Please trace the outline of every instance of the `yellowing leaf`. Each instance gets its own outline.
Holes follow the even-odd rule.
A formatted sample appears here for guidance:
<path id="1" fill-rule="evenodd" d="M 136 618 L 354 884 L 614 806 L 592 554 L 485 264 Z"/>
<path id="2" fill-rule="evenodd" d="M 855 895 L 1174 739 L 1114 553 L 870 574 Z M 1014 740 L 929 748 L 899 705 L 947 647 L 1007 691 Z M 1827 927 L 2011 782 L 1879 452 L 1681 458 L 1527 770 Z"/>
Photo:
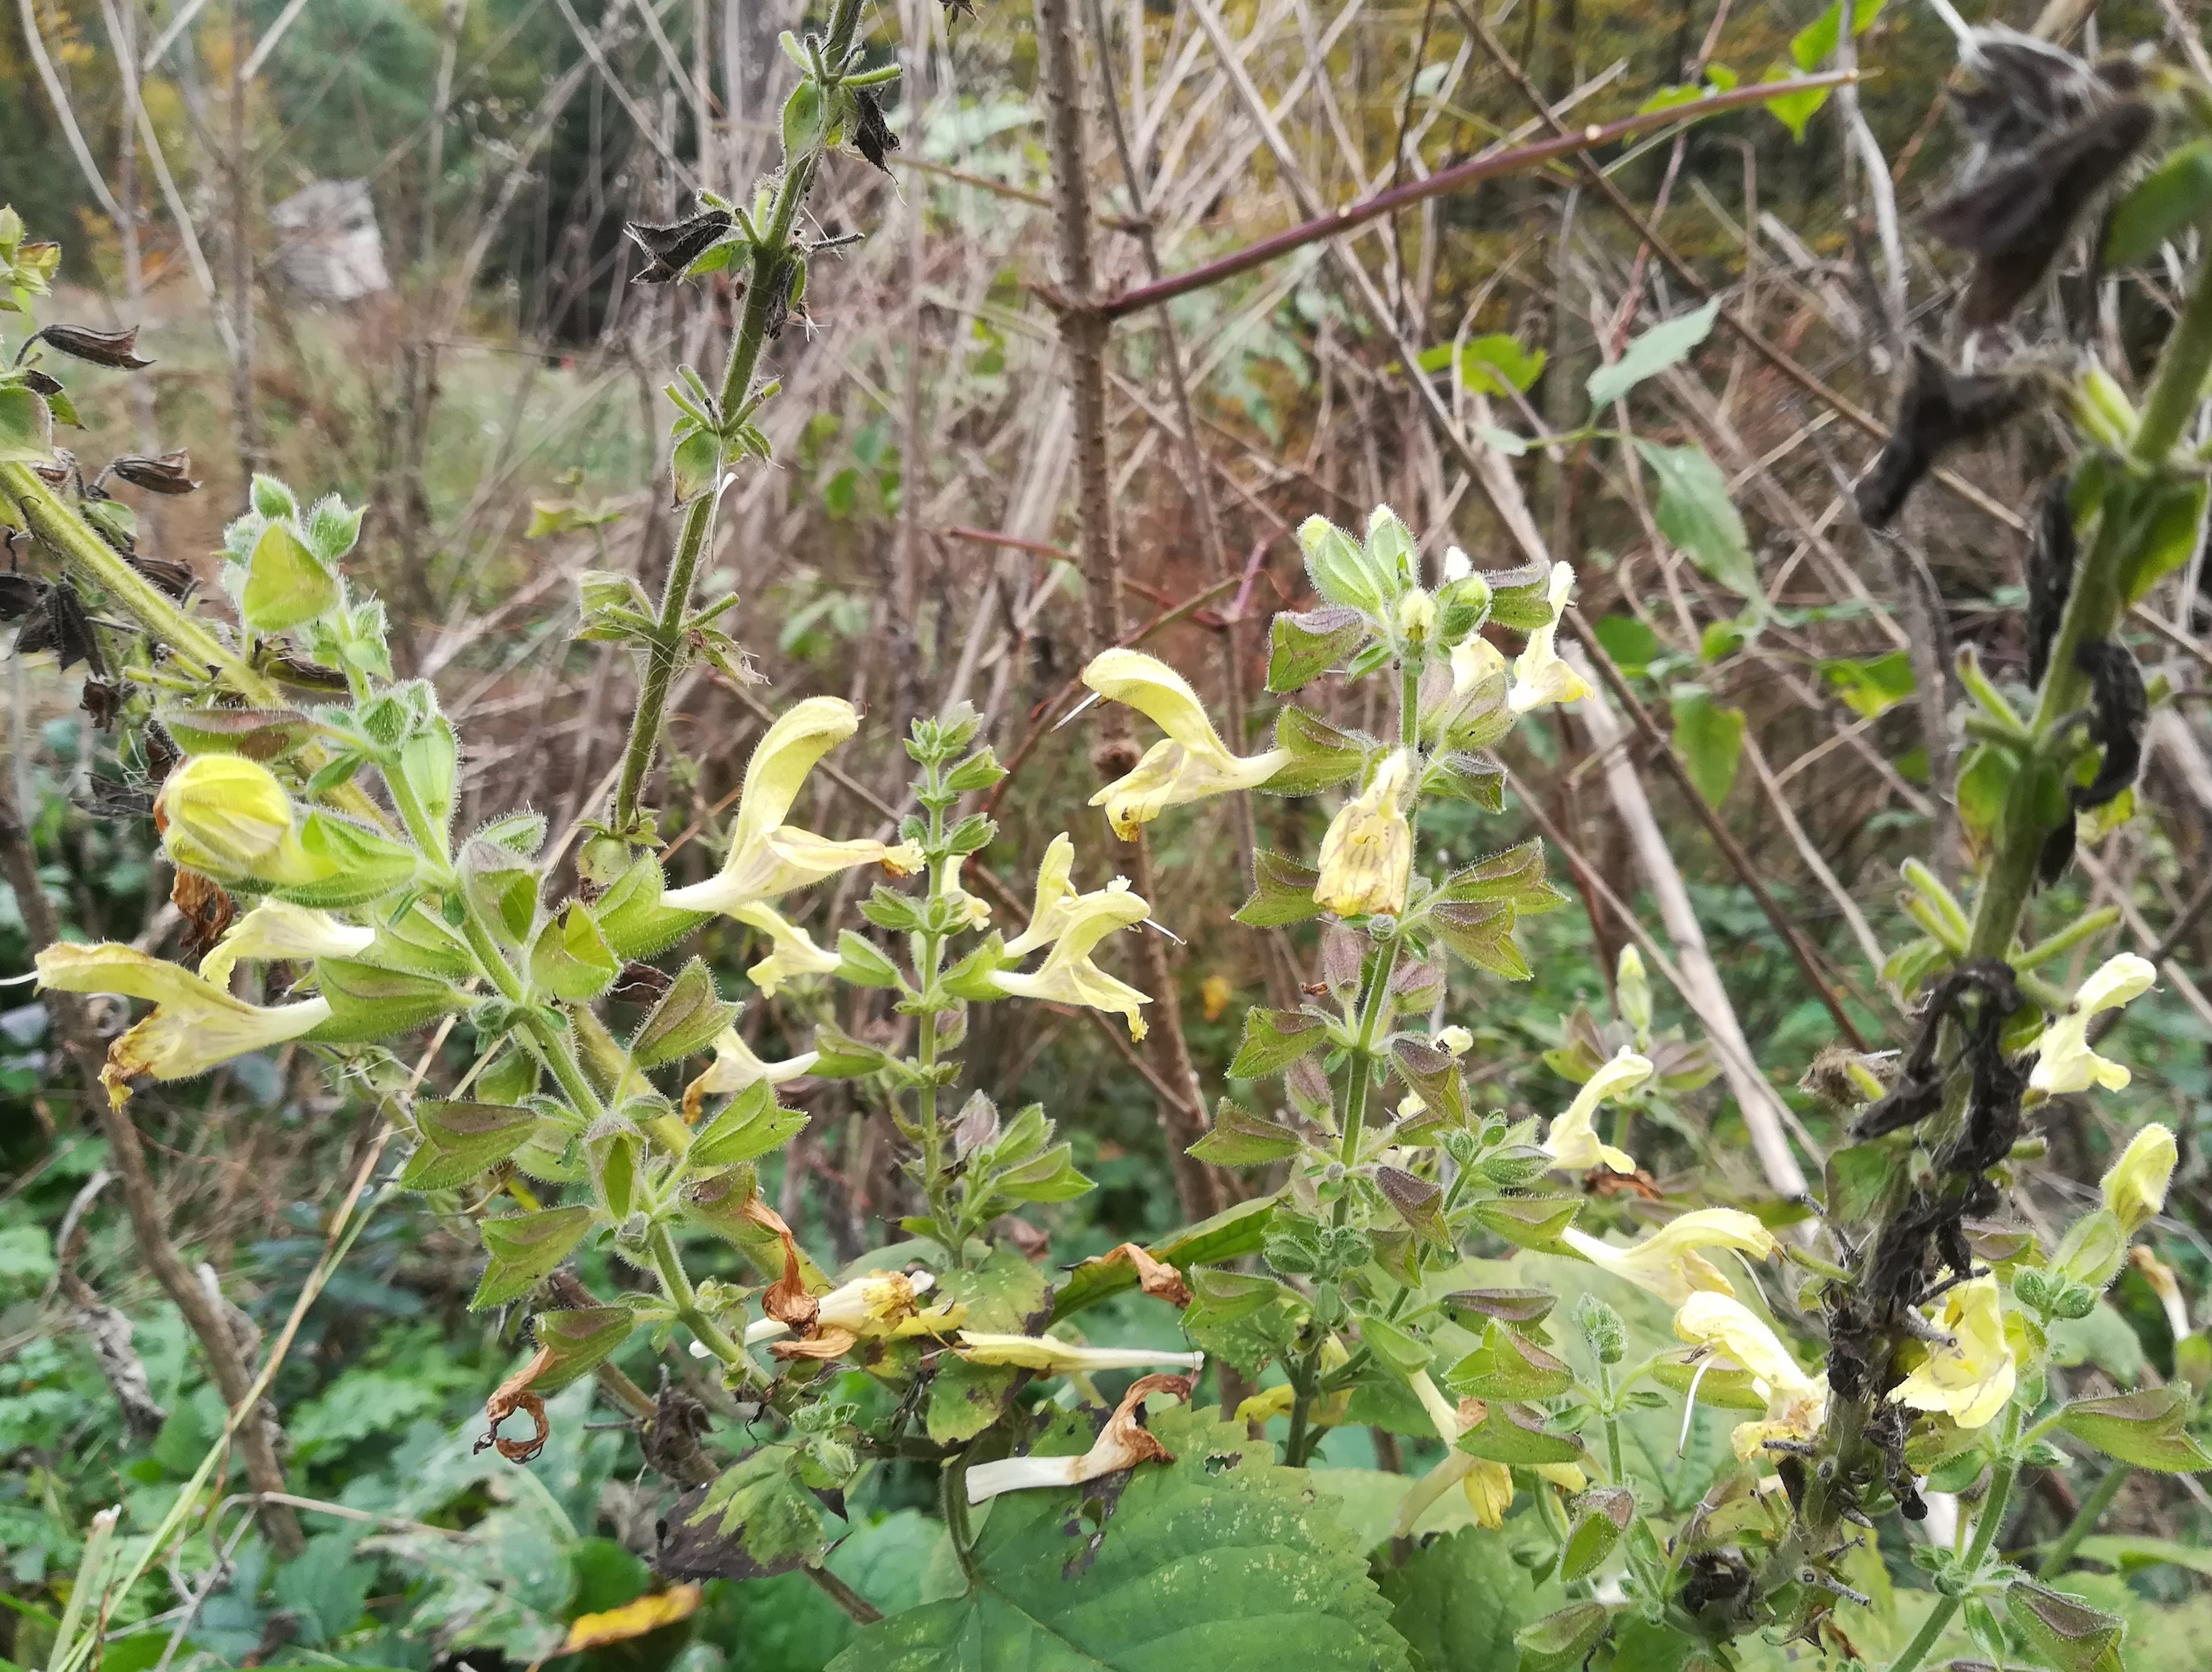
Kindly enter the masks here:
<path id="1" fill-rule="evenodd" d="M 702 1593 L 699 1584 L 683 1584 L 659 1593 L 647 1594 L 614 1609 L 580 1615 L 572 1624 L 558 1654 L 572 1654 L 640 1637 L 690 1617 L 699 1608 Z"/>

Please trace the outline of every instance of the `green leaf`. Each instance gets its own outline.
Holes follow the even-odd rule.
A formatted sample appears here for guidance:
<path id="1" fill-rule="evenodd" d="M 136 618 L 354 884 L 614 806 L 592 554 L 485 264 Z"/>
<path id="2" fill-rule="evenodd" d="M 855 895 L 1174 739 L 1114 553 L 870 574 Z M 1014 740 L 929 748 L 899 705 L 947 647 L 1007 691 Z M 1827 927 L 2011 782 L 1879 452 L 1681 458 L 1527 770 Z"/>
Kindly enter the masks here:
<path id="1" fill-rule="evenodd" d="M 270 891 L 289 903 L 333 910 L 368 903 L 397 891 L 414 880 L 420 857 L 414 848 L 320 807 L 308 810 L 298 830 L 301 846 L 319 872 L 314 881 L 283 884 Z"/>
<path id="2" fill-rule="evenodd" d="M 1503 398 L 1510 392 L 1526 392 L 1543 370 L 1548 357 L 1545 350 L 1527 350 L 1512 335 L 1498 333 L 1474 338 L 1460 346 L 1457 356 L 1459 380 L 1469 392 Z M 1422 372 L 1439 372 L 1452 365 L 1454 356 L 1451 344 L 1438 344 L 1419 354 L 1417 362 Z"/>
<path id="3" fill-rule="evenodd" d="M 881 1049 L 855 1039 L 830 1023 L 817 1024 L 814 1041 L 818 1058 L 811 1072 L 819 1079 L 858 1078 L 892 1066 L 895 1060 Z"/>
<path id="4" fill-rule="evenodd" d="M 20 386 L 0 390 L 0 463 L 44 463 L 52 459 L 52 416 L 43 399 L 32 390 Z"/>
<path id="5" fill-rule="evenodd" d="M 1547 1196 L 1503 1196 L 1477 1200 L 1472 1206 L 1473 1217 L 1488 1231 L 1519 1246 L 1540 1250 L 1554 1249 L 1560 1232 L 1572 1224 L 1582 1201 L 1578 1197 Z"/>
<path id="6" fill-rule="evenodd" d="M 2120 1646 L 2126 1630 L 2123 1620 L 2094 1608 L 2079 1598 L 2045 1587 L 2024 1578 L 2015 1579 L 2005 1592 L 2006 1612 L 2044 1662 L 2061 1672 L 2121 1672 Z"/>
<path id="7" fill-rule="evenodd" d="M 694 1136 L 685 1159 L 694 1168 L 719 1168 L 752 1160 L 781 1146 L 805 1126 L 809 1117 L 802 1112 L 779 1107 L 772 1086 L 763 1081 L 740 1091 L 731 1104 Z"/>
<path id="8" fill-rule="evenodd" d="M 307 714 L 284 708 L 191 708 L 165 707 L 155 716 L 176 745 L 187 755 L 233 754 L 264 763 L 284 757 L 313 739 L 323 729 Z"/>
<path id="9" fill-rule="evenodd" d="M 665 880 L 658 863 L 649 854 L 639 856 L 593 903 L 601 933 L 611 951 L 623 958 L 645 958 L 655 956 L 707 920 L 711 914 L 687 911 L 662 905 Z M 484 836 L 495 842 L 499 838 L 488 829 Z"/>
<path id="10" fill-rule="evenodd" d="M 1309 795 L 1361 775 L 1371 753 L 1377 752 L 1367 739 L 1341 730 L 1295 706 L 1286 704 L 1279 711 L 1274 745 L 1290 751 L 1293 759 L 1273 774 L 1261 787 L 1273 794 Z"/>
<path id="11" fill-rule="evenodd" d="M 2212 215 L 2212 140 L 2199 139 L 2177 148 L 2119 201 L 2107 224 L 2101 260 L 2106 269 L 2136 265 L 2154 258 L 2161 245 Z"/>
<path id="12" fill-rule="evenodd" d="M 1455 1364 L 1445 1375 L 1445 1384 L 1455 1393 L 1486 1400 L 1540 1401 L 1565 1393 L 1574 1382 L 1573 1373 L 1565 1363 L 1516 1332 L 1492 1323 L 1483 1345 Z"/>
<path id="13" fill-rule="evenodd" d="M 839 933 L 837 948 L 840 962 L 836 976 L 848 984 L 878 989 L 893 989 L 901 987 L 902 980 L 900 970 L 879 949 L 853 930 L 846 929 Z"/>
<path id="14" fill-rule="evenodd" d="M 1285 694 L 1298 690 L 1344 656 L 1370 631 L 1369 622 L 1358 610 L 1340 605 L 1327 605 L 1309 612 L 1278 612 L 1272 620 L 1267 688 L 1271 693 Z"/>
<path id="15" fill-rule="evenodd" d="M 425 1099 L 415 1104 L 413 1114 L 421 1140 L 398 1179 L 403 1189 L 426 1191 L 450 1188 L 474 1178 L 514 1153 L 529 1137 L 538 1118 L 531 1110 L 495 1104 Z"/>
<path id="16" fill-rule="evenodd" d="M 1543 1411 L 1529 1406 L 1492 1402 L 1483 1419 L 1459 1438 L 1458 1449 L 1472 1456 L 1511 1465 L 1528 1466 L 1580 1462 L 1584 1448 L 1574 1436 L 1551 1432 L 1546 1428 Z"/>
<path id="17" fill-rule="evenodd" d="M 1518 1672 L 1565 1672 L 1582 1666 L 1607 1631 L 1613 1611 L 1604 1603 L 1582 1601 L 1543 1618 L 1517 1632 L 1516 1640 L 1522 1651 Z"/>
<path id="18" fill-rule="evenodd" d="M 2191 1391 L 2185 1385 L 2172 1385 L 2075 1401 L 2059 1413 L 2059 1426 L 2069 1434 L 2122 1462 L 2159 1472 L 2194 1473 L 2212 1468 L 2212 1456 L 2185 1427 L 2192 1403 Z"/>
<path id="19" fill-rule="evenodd" d="M 822 143 L 827 131 L 826 112 L 820 85 L 810 77 L 799 84 L 787 101 L 782 112 L 781 134 L 786 157 L 796 157 Z"/>
<path id="20" fill-rule="evenodd" d="M 1477 903 L 1438 900 L 1427 907 L 1423 919 L 1451 951 L 1477 968 L 1514 980 L 1528 980 L 1534 973 L 1510 936 L 1515 921 L 1515 908 L 1502 901 Z"/>
<path id="21" fill-rule="evenodd" d="M 1598 620 L 1593 629 L 1602 648 L 1624 674 L 1632 678 L 1642 675 L 1650 664 L 1664 654 L 1665 647 L 1655 631 L 1636 616 L 1616 612 Z"/>
<path id="22" fill-rule="evenodd" d="M 1272 1277 L 1197 1268 L 1188 1274 L 1194 1298 L 1182 1319 L 1184 1331 L 1202 1350 L 1236 1366 L 1249 1377 L 1287 1353 L 1311 1317 L 1311 1307 L 1303 1296 Z"/>
<path id="23" fill-rule="evenodd" d="M 482 1220 L 477 1227 L 489 1257 L 485 1272 L 470 1304 L 471 1310 L 481 1310 L 516 1298 L 560 1264 L 590 1228 L 594 1216 L 590 1207 L 575 1206 Z"/>
<path id="24" fill-rule="evenodd" d="M 796 1446 L 774 1444 L 746 1455 L 709 1485 L 680 1497 L 665 1515 L 666 1529 L 654 1566 L 671 1578 L 757 1578 L 818 1562 L 830 1545 L 822 1507 L 800 1475 L 804 1454 Z"/>
<path id="25" fill-rule="evenodd" d="M 1559 908 L 1566 898 L 1547 882 L 1543 842 L 1533 839 L 1488 856 L 1450 873 L 1439 890 L 1437 898 L 1452 903 L 1504 902 L 1520 915 L 1535 915 Z"/>
<path id="26" fill-rule="evenodd" d="M 2120 583 L 2123 598 L 2129 603 L 2139 602 L 2162 577 L 2185 564 L 2195 551 L 2203 522 L 2209 485 L 2203 479 L 2166 477 L 2138 485 L 2137 493 L 2148 499 L 2148 509 L 2142 513 L 2137 538 L 2130 542 L 2123 560 Z"/>
<path id="27" fill-rule="evenodd" d="M 1567 1584 L 1583 1579 L 1601 1565 L 1617 1544 L 1636 1509 L 1634 1493 L 1621 1487 L 1595 1487 L 1576 1501 L 1574 1518 L 1560 1557 L 1559 1578 Z"/>
<path id="28" fill-rule="evenodd" d="M 1692 783 L 1708 805 L 1717 807 L 1724 801 L 1735 776 L 1741 757 L 1746 720 L 1742 709 L 1717 705 L 1704 686 L 1692 684 L 1676 686 L 1670 696 L 1674 723 L 1674 740 Z"/>
<path id="29" fill-rule="evenodd" d="M 608 1306 L 540 1312 L 532 1320 L 536 1340 L 552 1354 L 550 1365 L 533 1380 L 532 1388 L 541 1393 L 549 1393 L 572 1382 L 611 1356 L 641 1322 L 639 1314 L 628 1306 Z"/>
<path id="30" fill-rule="evenodd" d="M 463 1006 L 466 1000 L 461 992 L 442 979 L 385 969 L 356 959 L 325 957 L 315 960 L 317 979 L 323 997 L 331 1005 L 332 1015 L 308 1037 L 322 1043 L 358 1043 L 384 1038 Z"/>
<path id="31" fill-rule="evenodd" d="M 580 901 L 572 901 L 555 917 L 544 923 L 532 945 L 528 964 L 532 982 L 540 991 L 572 1002 L 583 1002 L 596 998 L 611 986 L 620 972 L 620 963 L 607 945 L 589 909 Z"/>
<path id="32" fill-rule="evenodd" d="M 1374 1183 L 1405 1225 L 1423 1240 L 1436 1248 L 1450 1249 L 1455 1243 L 1443 1214 L 1443 1190 L 1438 1185 L 1403 1170 L 1386 1165 L 1377 1169 Z"/>
<path id="33" fill-rule="evenodd" d="M 1439 754 L 1432 757 L 1420 785 L 1424 793 L 1441 793 L 1475 804 L 1494 814 L 1504 812 L 1504 769 L 1501 763 L 1489 755 L 1462 751 Z"/>
<path id="34" fill-rule="evenodd" d="M 1074 1200 L 1096 1188 L 1096 1182 L 1080 1172 L 1073 1161 L 1072 1144 L 1063 1141 L 1021 1165 L 995 1175 L 991 1181 L 992 1193 L 1018 1201 L 1045 1203 Z"/>
<path id="35" fill-rule="evenodd" d="M 1629 344 L 1618 361 L 1595 368 L 1586 381 L 1593 410 L 1601 412 L 1640 383 L 1679 363 L 1707 338 L 1717 317 L 1721 300 L 1717 295 L 1702 307 L 1653 325 Z"/>
<path id="36" fill-rule="evenodd" d="M 1176 1461 L 1138 1466 L 1101 1526 L 1085 1522 L 1081 1501 L 1097 1488 L 1017 1491 L 996 1499 L 971 1552 L 972 1588 L 865 1627 L 829 1672 L 1159 1672 L 1163 1668 L 1201 1667 L 1211 1672 L 1407 1672 L 1408 1660 L 1353 1540 L 1306 1488 L 1304 1473 L 1276 1466 L 1272 1448 L 1208 1412 L 1161 1411 L 1149 1425 Z M 1088 1449 L 1091 1426 L 1079 1416 L 1062 1421 L 1037 1450 L 1064 1453 Z"/>
<path id="37" fill-rule="evenodd" d="M 1227 1073 L 1232 1079 L 1256 1079 L 1278 1072 L 1328 1042 L 1328 1032 L 1323 1018 L 1301 1011 L 1272 1012 L 1254 1006 L 1246 1012 L 1243 1043 Z"/>
<path id="38" fill-rule="evenodd" d="M 1653 517 L 1662 534 L 1706 575 L 1725 588 L 1757 604 L 1763 600 L 1744 523 L 1729 497 L 1724 477 L 1699 445 L 1672 447 L 1638 439 L 1636 450 L 1660 481 L 1660 496 Z"/>
<path id="39" fill-rule="evenodd" d="M 634 1035 L 629 1048 L 632 1061 L 639 1068 L 655 1068 L 708 1049 L 736 1017 L 739 1006 L 720 1000 L 713 976 L 703 959 L 696 957 L 689 960 Z"/>
<path id="40" fill-rule="evenodd" d="M 1515 1560 L 1505 1537 L 1472 1527 L 1439 1537 L 1415 1551 L 1401 1566 L 1382 1566 L 1377 1582 L 1392 1607 L 1391 1626 L 1408 1643 L 1423 1672 L 1510 1672 L 1516 1661 L 1514 1635 L 1535 1616 L 1538 1605 L 1534 1580 L 1528 1570 Z"/>
<path id="41" fill-rule="evenodd" d="M 342 595 L 339 580 L 320 556 L 298 538 L 286 521 L 269 521 L 257 538 L 247 559 L 247 575 L 240 597 L 240 613 L 249 627 L 260 633 L 275 633 L 316 619 L 337 607 Z"/>
<path id="42" fill-rule="evenodd" d="M 1419 1130 L 1429 1131 L 1437 1128 L 1463 1128 L 1469 1124 L 1464 1083 L 1457 1061 L 1449 1052 L 1413 1037 L 1401 1036 L 1392 1041 L 1389 1054 L 1393 1067 L 1405 1083 L 1422 1098 L 1428 1110 L 1415 1122 Z"/>
<path id="43" fill-rule="evenodd" d="M 1322 908 L 1314 901 L 1313 891 L 1318 884 L 1318 871 L 1300 861 L 1264 848 L 1254 852 L 1255 888 L 1251 897 L 1234 915 L 1237 921 L 1260 927 L 1279 927 L 1304 921 L 1320 914 Z"/>
<path id="44" fill-rule="evenodd" d="M 1892 1145 L 1873 1142 L 1850 1146 L 1832 1152 L 1826 1163 L 1826 1212 L 1827 1218 L 1846 1227 L 1869 1224 L 1895 1176 L 1900 1173 L 1899 1152 Z"/>
<path id="45" fill-rule="evenodd" d="M 1899 649 L 1872 659 L 1831 659 L 1819 664 L 1821 673 L 1848 708 L 1865 719 L 1875 718 L 1913 694 L 1915 680 L 1909 652 Z"/>
<path id="46" fill-rule="evenodd" d="M 1033 1334 L 1042 1328 L 1051 1316 L 1053 1298 L 1049 1279 L 1041 1268 L 1008 1250 L 1000 1250 L 975 1268 L 945 1274 L 935 1298 L 967 1306 L 966 1326 L 986 1333 Z M 950 1353 L 941 1355 L 929 1389 L 926 1426 L 931 1440 L 942 1445 L 970 1440 L 997 1421 L 1027 1374 L 1015 1366 L 976 1365 Z"/>
<path id="47" fill-rule="evenodd" d="M 1237 1168 L 1266 1165 L 1298 1153 L 1304 1145 L 1297 1133 L 1224 1098 L 1218 1102 L 1211 1130 L 1188 1149 L 1188 1153 L 1212 1165 Z"/>

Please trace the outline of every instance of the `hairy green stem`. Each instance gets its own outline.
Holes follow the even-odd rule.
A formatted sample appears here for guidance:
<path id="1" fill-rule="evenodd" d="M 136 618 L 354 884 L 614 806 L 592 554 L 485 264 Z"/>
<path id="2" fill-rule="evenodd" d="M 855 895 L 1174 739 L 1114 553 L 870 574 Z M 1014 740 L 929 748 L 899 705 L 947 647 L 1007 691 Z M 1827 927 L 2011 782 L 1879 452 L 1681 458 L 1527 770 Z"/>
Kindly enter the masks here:
<path id="1" fill-rule="evenodd" d="M 2036 1569 L 2039 1578 L 2050 1579 L 2061 1573 L 2085 1538 L 2091 1534 L 2134 1472 L 2132 1466 L 2114 1461 L 2104 1473 L 2063 1532 L 2045 1550 Z"/>
<path id="2" fill-rule="evenodd" d="M 689 507 L 668 570 L 617 789 L 613 828 L 627 840 L 638 813 L 640 797 L 658 744 L 687 621 L 696 572 L 720 497 L 719 480 Z M 791 235 L 826 146 L 826 131 L 795 155 L 788 153 L 751 255 L 744 309 L 726 362 L 720 397 L 720 416 L 726 422 L 750 397 L 775 313 L 787 295 L 782 270 L 787 258 L 796 255 Z M 835 0 L 821 60 L 836 72 L 849 54 L 861 14 L 860 0 Z M 821 87 L 822 107 L 830 107 L 835 82 Z"/>

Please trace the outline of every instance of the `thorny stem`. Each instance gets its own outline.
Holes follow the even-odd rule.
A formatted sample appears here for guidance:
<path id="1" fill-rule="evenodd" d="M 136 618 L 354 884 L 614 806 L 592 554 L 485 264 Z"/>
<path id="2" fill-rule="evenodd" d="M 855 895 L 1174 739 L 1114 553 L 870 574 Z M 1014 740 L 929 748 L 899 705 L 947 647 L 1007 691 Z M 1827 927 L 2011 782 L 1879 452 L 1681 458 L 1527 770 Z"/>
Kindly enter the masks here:
<path id="1" fill-rule="evenodd" d="M 1913 1672 L 1928 1656 L 1962 1605 L 1965 1594 L 1984 1568 L 2003 1523 L 2011 1488 L 2016 1474 L 2020 1420 L 2017 1406 L 2008 1407 L 2005 1430 L 1974 1536 L 1955 1579 L 1959 1593 L 1940 1597 L 1917 1632 L 1887 1672 Z"/>
<path id="2" fill-rule="evenodd" d="M 639 800 L 659 737 L 669 692 L 678 666 L 696 575 L 720 499 L 720 468 L 718 461 L 715 483 L 689 506 L 664 586 L 617 791 L 613 821 L 615 831 L 626 839 L 638 815 Z M 784 263 L 796 255 L 791 234 L 825 149 L 826 135 L 793 155 L 787 153 L 766 221 L 752 249 L 744 309 L 731 345 L 721 383 L 719 414 L 726 420 L 737 412 L 750 395 L 774 313 L 785 299 Z M 821 59 L 836 76 L 851 50 L 861 11 L 860 0 L 835 0 Z M 835 88 L 834 81 L 821 88 L 825 110 Z"/>

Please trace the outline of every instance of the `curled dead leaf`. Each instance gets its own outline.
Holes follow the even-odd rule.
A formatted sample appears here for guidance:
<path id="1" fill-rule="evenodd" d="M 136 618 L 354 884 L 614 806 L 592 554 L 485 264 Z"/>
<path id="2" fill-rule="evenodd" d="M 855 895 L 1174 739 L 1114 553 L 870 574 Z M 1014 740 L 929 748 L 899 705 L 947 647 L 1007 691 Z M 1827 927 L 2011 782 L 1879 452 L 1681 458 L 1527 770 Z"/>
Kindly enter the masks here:
<path id="1" fill-rule="evenodd" d="M 549 1347 L 542 1347 L 523 1368 L 500 1385 L 486 1401 L 485 1409 L 489 1426 L 488 1432 L 477 1440 L 471 1450 L 478 1452 L 489 1446 L 495 1448 L 502 1457 L 513 1462 L 527 1463 L 541 1452 L 551 1432 L 543 1398 L 530 1389 L 532 1383 L 552 1365 L 554 1355 Z M 518 1441 L 504 1438 L 499 1432 L 503 1422 L 519 1412 L 531 1419 L 534 1431 L 530 1438 Z"/>
<path id="2" fill-rule="evenodd" d="M 1125 1262 L 1135 1268 L 1142 1292 L 1182 1309 L 1191 1304 L 1193 1295 L 1180 1273 L 1172 1266 L 1158 1259 L 1133 1242 L 1121 1244 L 1099 1258 L 1096 1263 L 1109 1264 Z"/>

